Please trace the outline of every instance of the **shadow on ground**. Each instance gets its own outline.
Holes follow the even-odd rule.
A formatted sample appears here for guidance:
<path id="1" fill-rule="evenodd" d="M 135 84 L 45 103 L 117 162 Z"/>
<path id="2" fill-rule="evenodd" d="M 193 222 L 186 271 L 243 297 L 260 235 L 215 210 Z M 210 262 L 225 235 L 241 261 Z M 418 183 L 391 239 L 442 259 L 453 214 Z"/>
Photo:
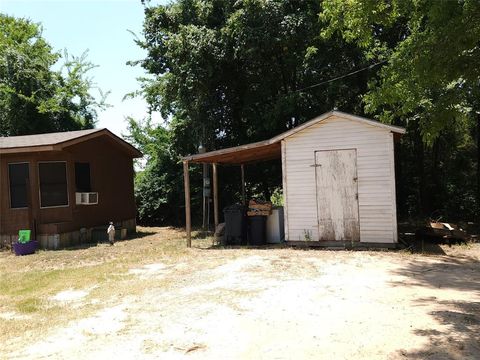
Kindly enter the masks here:
<path id="1" fill-rule="evenodd" d="M 409 351 L 404 350 L 400 350 L 399 354 L 409 359 L 478 359 L 480 352 L 480 302 L 450 301 L 439 301 L 438 304 L 445 308 L 445 310 L 433 311 L 429 313 L 433 319 L 443 325 L 447 326 L 447 330 L 439 330 L 434 328 L 416 329 L 412 332 L 418 336 L 426 337 L 428 345 L 422 348 Z M 427 305 L 436 299 L 417 299 L 416 302 L 421 306 L 423 302 Z"/>
<path id="2" fill-rule="evenodd" d="M 115 243 L 118 243 L 127 241 L 140 239 L 148 236 L 156 234 L 156 232 L 152 231 L 137 230 L 137 232 L 129 235 L 124 239 L 119 239 L 115 240 Z M 109 245 L 109 244 L 108 240 L 104 239 L 106 240 L 96 242 L 92 242 L 84 243 L 77 245 L 61 249 L 63 250 L 67 250 L 69 251 L 82 249 L 86 249 L 100 245 Z"/>
<path id="3" fill-rule="evenodd" d="M 426 338 L 427 345 L 420 349 L 408 350 L 399 350 L 398 355 L 410 359 L 478 359 L 480 355 L 480 301 L 461 301 L 457 300 L 445 301 L 439 300 L 435 297 L 413 299 L 413 306 L 428 306 L 435 305 L 438 310 L 432 311 L 428 314 L 432 317 L 432 327 L 414 329 L 413 334 Z M 423 261 L 419 257 L 418 261 L 412 261 L 396 272 L 396 275 L 407 277 L 407 281 L 402 281 L 403 286 L 416 286 L 441 289 L 449 289 L 467 292 L 470 297 L 480 299 L 480 263 L 478 258 L 466 256 L 455 257 L 451 256 L 440 257 L 438 262 L 431 263 Z"/>

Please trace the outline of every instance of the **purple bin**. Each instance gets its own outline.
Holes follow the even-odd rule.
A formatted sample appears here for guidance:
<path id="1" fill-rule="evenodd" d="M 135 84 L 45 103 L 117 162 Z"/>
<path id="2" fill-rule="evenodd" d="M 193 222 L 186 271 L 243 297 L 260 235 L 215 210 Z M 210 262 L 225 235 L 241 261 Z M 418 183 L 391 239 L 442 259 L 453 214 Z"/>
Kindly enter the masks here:
<path id="1" fill-rule="evenodd" d="M 13 244 L 16 256 L 17 255 L 26 255 L 35 253 L 35 252 L 38 247 L 38 241 L 34 240 L 32 240 L 26 243 L 18 243 L 18 242 Z"/>

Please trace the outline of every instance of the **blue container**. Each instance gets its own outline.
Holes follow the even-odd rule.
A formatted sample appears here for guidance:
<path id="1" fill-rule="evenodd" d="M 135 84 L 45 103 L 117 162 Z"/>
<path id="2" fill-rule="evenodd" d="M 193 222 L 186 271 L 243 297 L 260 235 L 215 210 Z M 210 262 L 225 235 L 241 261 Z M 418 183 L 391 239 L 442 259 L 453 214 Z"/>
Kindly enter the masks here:
<path id="1" fill-rule="evenodd" d="M 38 247 L 38 241 L 34 240 L 30 240 L 29 242 L 25 243 L 19 243 L 17 242 L 13 244 L 14 249 L 15 253 L 18 256 L 23 255 L 34 254 Z"/>

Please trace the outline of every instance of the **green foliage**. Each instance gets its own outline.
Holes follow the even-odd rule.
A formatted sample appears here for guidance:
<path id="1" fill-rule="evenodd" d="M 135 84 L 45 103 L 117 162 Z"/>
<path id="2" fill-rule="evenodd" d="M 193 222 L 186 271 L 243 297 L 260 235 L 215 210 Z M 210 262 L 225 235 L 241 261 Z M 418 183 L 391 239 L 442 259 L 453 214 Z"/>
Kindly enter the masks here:
<path id="1" fill-rule="evenodd" d="M 53 71 L 52 68 L 62 56 L 55 52 L 42 36 L 40 26 L 28 20 L 15 18 L 0 13 L 0 136 L 9 136 L 27 134 L 84 129 L 94 127 L 97 115 L 97 110 L 105 107 L 105 95 L 101 93 L 99 102 L 89 92 L 94 86 L 93 82 L 86 75 L 94 66 L 86 60 L 86 53 L 79 57 L 69 57 L 66 51 L 64 57 L 65 63 L 61 71 Z"/>
<path id="2" fill-rule="evenodd" d="M 453 121 L 463 121 L 464 116 L 469 116 L 473 107 L 478 109 L 478 104 L 472 104 L 473 97 L 478 94 L 478 86 L 480 79 L 480 50 L 478 43 L 480 36 L 480 2 L 473 0 L 460 1 L 414 0 L 375 1 L 371 0 L 346 1 L 338 0 L 324 0 L 321 18 L 329 24 L 323 32 L 324 37 L 339 33 L 345 39 L 362 47 L 370 58 L 388 59 L 387 65 L 383 67 L 379 77 L 370 83 L 370 91 L 365 97 L 366 111 L 373 114 L 379 113 L 382 120 L 386 122 L 392 122 L 407 118 L 418 121 L 424 141 L 430 145 Z"/>
<path id="3" fill-rule="evenodd" d="M 270 198 L 270 202 L 271 201 L 273 206 L 283 206 L 284 204 L 283 190 L 281 187 L 277 187 L 273 192 Z"/>
<path id="4" fill-rule="evenodd" d="M 129 135 L 125 138 L 139 148 L 144 155 L 145 167 L 136 173 L 135 184 L 135 195 L 137 204 L 138 220 L 143 224 L 155 225 L 167 222 L 179 225 L 179 214 L 183 199 L 182 193 L 183 187 L 182 167 L 177 156 L 171 150 L 171 132 L 160 125 L 152 125 L 150 121 L 138 122 L 129 117 Z M 137 167 L 142 165 L 137 163 Z"/>
<path id="5" fill-rule="evenodd" d="M 369 64 L 358 46 L 346 43 L 339 37 L 326 40 L 318 36 L 320 4 L 317 0 L 279 0 L 271 1 L 259 0 L 225 1 L 178 0 L 167 5 L 145 6 L 144 39 L 136 42 L 149 53 L 145 60 L 130 63 L 141 65 L 149 74 L 148 78 L 141 79 L 141 93 L 149 104 L 152 111 L 160 111 L 164 119 L 169 119 L 171 150 L 176 157 L 197 152 L 198 145 L 202 144 L 211 150 L 263 140 L 285 131 L 335 107 L 362 114 L 361 96 L 367 89 L 368 72 L 361 73 L 340 83 L 332 83 L 306 91 L 296 91 Z M 245 173 L 250 194 L 268 199 L 271 193 L 281 180 L 281 166 L 277 163 L 248 166 Z M 240 170 L 220 170 L 221 206 L 240 201 Z"/>
<path id="6" fill-rule="evenodd" d="M 370 81 L 368 93 L 363 97 L 366 113 L 377 114 L 380 120 L 406 126 L 409 130 L 398 150 L 397 171 L 401 176 L 398 181 L 400 215 L 414 216 L 419 213 L 427 214 L 435 209 L 450 218 L 457 219 L 462 217 L 473 220 L 480 210 L 480 106 L 478 99 L 480 79 L 480 3 L 476 0 L 454 1 L 420 0 L 356 0 L 352 1 L 334 0 L 324 0 L 321 18 L 327 25 L 321 32 L 324 37 L 341 36 L 347 41 L 361 47 L 369 59 L 389 60 L 376 77 Z"/>
<path id="7" fill-rule="evenodd" d="M 359 95 L 366 89 L 366 77 L 360 76 L 353 80 L 314 89 L 308 92 L 297 92 L 296 90 L 349 71 L 366 63 L 363 55 L 357 46 L 347 44 L 339 38 L 324 41 L 318 35 L 320 5 L 317 0 L 299 1 L 279 0 L 275 1 L 251 0 L 233 2 L 221 0 L 208 2 L 189 0 L 183 0 L 166 5 L 147 7 L 145 11 L 144 40 L 136 42 L 148 52 L 148 57 L 140 63 L 153 77 L 143 81 L 143 93 L 152 109 L 160 111 L 164 118 L 171 118 L 171 128 L 175 138 L 174 146 L 180 154 L 194 153 L 200 142 L 212 149 L 245 143 L 266 138 L 284 131 L 336 106 L 348 111 L 361 112 Z"/>
<path id="8" fill-rule="evenodd" d="M 480 201 L 480 161 L 479 79 L 480 2 L 473 0 L 458 1 L 414 0 L 305 0 L 253 0 L 225 1 L 178 0 L 166 5 L 145 7 L 144 38 L 136 43 L 148 52 L 145 60 L 131 63 L 141 65 L 150 75 L 142 81 L 140 94 L 145 97 L 152 111 L 159 111 L 168 122 L 168 143 L 172 158 L 195 152 L 200 143 L 211 150 L 263 140 L 296 126 L 334 107 L 360 115 L 366 113 L 385 122 L 407 127 L 408 133 L 397 147 L 397 163 L 398 214 L 402 217 L 426 215 L 436 209 L 451 218 L 473 219 L 478 214 Z M 278 162 L 247 166 L 246 173 L 249 195 L 268 199 L 281 182 L 281 168 Z M 226 205 L 240 200 L 239 171 L 220 170 L 221 202 Z M 303 91 L 298 90 L 382 61 L 382 66 Z M 180 171 L 172 165 L 155 170 L 159 175 L 171 170 L 181 180 Z M 177 196 L 181 196 L 181 187 L 177 184 Z"/>

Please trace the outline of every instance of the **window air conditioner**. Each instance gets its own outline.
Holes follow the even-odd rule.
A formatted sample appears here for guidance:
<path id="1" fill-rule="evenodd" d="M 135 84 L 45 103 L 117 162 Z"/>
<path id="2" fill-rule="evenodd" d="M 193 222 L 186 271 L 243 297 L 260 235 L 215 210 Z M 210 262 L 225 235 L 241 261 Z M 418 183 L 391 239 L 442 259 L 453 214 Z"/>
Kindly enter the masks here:
<path id="1" fill-rule="evenodd" d="M 89 205 L 98 204 L 98 192 L 77 192 L 76 195 L 76 204 L 79 205 Z"/>

